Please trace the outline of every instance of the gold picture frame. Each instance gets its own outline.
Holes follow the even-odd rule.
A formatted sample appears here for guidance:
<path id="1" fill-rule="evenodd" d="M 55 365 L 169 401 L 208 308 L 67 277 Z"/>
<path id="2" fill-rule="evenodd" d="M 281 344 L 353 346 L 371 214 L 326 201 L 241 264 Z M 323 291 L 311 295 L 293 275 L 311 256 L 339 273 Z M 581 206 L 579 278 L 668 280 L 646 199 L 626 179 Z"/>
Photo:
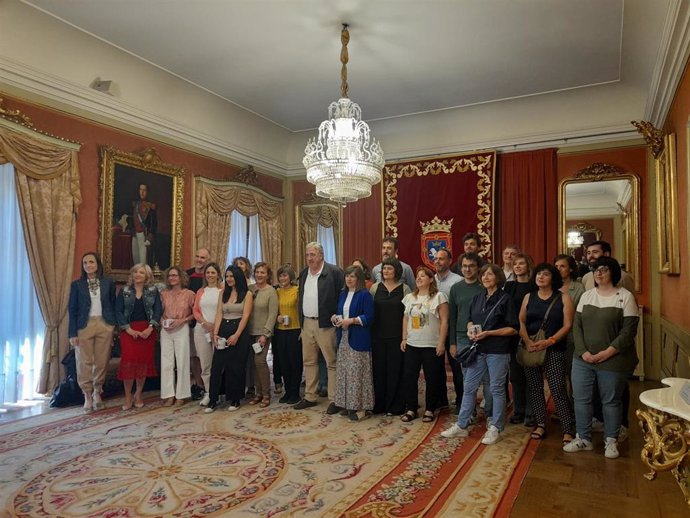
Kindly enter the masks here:
<path id="1" fill-rule="evenodd" d="M 659 257 L 659 272 L 673 275 L 680 274 L 680 257 L 678 219 L 678 188 L 676 170 L 676 137 L 675 132 L 664 136 L 664 149 L 656 159 L 656 199 L 657 221 L 657 245 Z"/>
<path id="2" fill-rule="evenodd" d="M 154 271 L 160 271 L 181 261 L 184 184 L 184 168 L 163 162 L 155 149 L 146 149 L 137 153 L 128 153 L 103 145 L 100 149 L 101 161 L 101 201 L 99 215 L 99 250 L 106 274 L 118 281 L 127 281 L 130 267 L 144 258 Z"/>

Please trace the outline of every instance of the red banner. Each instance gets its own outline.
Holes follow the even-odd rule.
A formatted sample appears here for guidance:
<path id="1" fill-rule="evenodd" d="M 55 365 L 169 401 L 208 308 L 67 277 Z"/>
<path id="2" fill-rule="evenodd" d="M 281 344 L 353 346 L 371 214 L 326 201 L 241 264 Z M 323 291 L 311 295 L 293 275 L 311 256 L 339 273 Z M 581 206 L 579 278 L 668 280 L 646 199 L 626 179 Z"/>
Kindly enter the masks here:
<path id="1" fill-rule="evenodd" d="M 434 159 L 418 159 L 389 164 L 385 167 L 383 175 L 384 223 L 384 234 L 397 237 L 400 243 L 399 258 L 414 267 L 432 262 L 436 250 L 441 246 L 451 249 L 455 260 L 463 251 L 462 236 L 468 232 L 476 232 L 481 239 L 480 255 L 491 260 L 494 237 L 494 185 L 496 154 L 492 151 Z"/>

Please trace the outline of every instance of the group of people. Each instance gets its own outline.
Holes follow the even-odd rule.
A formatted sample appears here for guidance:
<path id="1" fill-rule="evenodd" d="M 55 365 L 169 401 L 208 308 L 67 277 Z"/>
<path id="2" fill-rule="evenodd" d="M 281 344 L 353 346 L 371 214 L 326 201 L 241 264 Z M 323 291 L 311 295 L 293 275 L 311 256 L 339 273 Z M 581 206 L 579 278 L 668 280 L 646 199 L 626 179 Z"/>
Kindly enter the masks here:
<path id="1" fill-rule="evenodd" d="M 383 238 L 381 263 L 371 269 L 359 258 L 344 270 L 325 262 L 323 248 L 317 241 L 306 245 L 306 266 L 298 275 L 289 263 L 279 267 L 275 284 L 271 267 L 262 261 L 252 266 L 247 258 L 239 257 L 223 271 L 203 247 L 195 253 L 195 266 L 187 271 L 173 265 L 164 272 L 165 289 L 156 288 L 150 267 L 142 263 L 132 266 L 129 279 L 116 296 L 115 283 L 104 275 L 99 256 L 91 251 L 82 257 L 82 276 L 72 284 L 69 307 L 69 337 L 76 350 L 79 384 L 85 396 L 84 410 L 88 412 L 104 407 L 101 394 L 114 329 L 120 329 L 121 356 L 118 377 L 125 384 L 124 410 L 143 407 L 142 392 L 146 378 L 157 375 L 154 359 L 155 342 L 160 339 L 160 395 L 164 406 L 181 406 L 196 395 L 205 412 L 214 412 L 225 401 L 230 412 L 238 409 L 241 403 L 269 407 L 272 396 L 268 351 L 273 353 L 273 392 L 283 394 L 279 401 L 300 411 L 318 405 L 320 396 L 328 398 L 327 415 L 340 414 L 356 422 L 374 413 L 398 416 L 403 421 L 433 422 L 442 408 L 449 406 L 446 378 L 446 359 L 453 376 L 457 422 L 441 433 L 446 438 L 467 436 L 471 425 L 478 421 L 477 394 L 481 384 L 486 427 L 482 442 L 490 445 L 499 440 L 506 423 L 508 402 L 512 397 L 513 413 L 508 422 L 530 426 L 532 439 L 542 439 L 547 432 L 547 413 L 543 382 L 545 376 L 556 407 L 566 453 L 592 449 L 592 423 L 604 423 L 606 457 L 618 457 L 617 442 L 624 437 L 629 396 L 626 383 L 637 361 L 634 342 L 638 320 L 637 307 L 628 276 L 611 256 L 610 244 L 600 241 L 590 244 L 586 252 L 592 276 L 579 280 L 574 259 L 566 254 L 537 265 L 515 245 L 503 251 L 503 267 L 485 262 L 479 253 L 481 243 L 478 234 L 468 233 L 463 238 L 464 253 L 454 263 L 451 251 L 443 247 L 435 252 L 434 271 L 422 265 L 414 269 L 397 258 L 398 239 Z M 418 381 L 424 371 L 424 406 L 420 412 Z"/>

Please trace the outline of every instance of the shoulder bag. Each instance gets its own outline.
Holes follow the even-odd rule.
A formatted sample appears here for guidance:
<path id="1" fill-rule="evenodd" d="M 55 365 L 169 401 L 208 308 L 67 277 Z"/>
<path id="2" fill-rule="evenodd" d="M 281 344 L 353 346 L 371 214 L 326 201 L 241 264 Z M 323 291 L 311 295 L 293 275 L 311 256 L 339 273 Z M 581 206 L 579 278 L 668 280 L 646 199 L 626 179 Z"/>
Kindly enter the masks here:
<path id="1" fill-rule="evenodd" d="M 470 346 L 465 348 L 458 353 L 456 357 L 457 361 L 461 364 L 462 367 L 466 368 L 472 365 L 477 358 L 479 342 L 474 341 Z M 485 318 L 482 325 L 483 330 L 489 318 L 498 305 L 502 302 L 503 298 L 508 296 L 502 293 L 502 296 L 492 308 Z"/>
<path id="2" fill-rule="evenodd" d="M 517 362 L 524 367 L 535 367 L 542 366 L 545 360 L 547 348 L 531 352 L 527 350 L 527 346 L 521 338 L 518 345 L 516 357 Z M 546 311 L 543 321 L 538 331 L 534 335 L 530 336 L 530 339 L 535 342 L 543 340 L 546 338 L 545 333 L 545 329 L 548 319 L 549 314 L 559 295 L 561 295 L 558 291 L 554 296 Z"/>

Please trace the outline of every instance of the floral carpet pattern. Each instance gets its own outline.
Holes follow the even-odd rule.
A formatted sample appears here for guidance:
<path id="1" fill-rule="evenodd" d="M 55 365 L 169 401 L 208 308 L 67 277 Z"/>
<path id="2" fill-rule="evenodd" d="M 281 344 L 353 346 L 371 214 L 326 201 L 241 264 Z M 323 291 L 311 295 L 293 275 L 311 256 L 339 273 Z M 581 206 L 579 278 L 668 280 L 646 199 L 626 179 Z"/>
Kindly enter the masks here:
<path id="1" fill-rule="evenodd" d="M 163 408 L 157 400 L 140 410 L 120 411 L 118 406 L 83 417 L 76 409 L 58 411 L 0 426 L 0 516 L 35 517 L 49 516 L 80 517 L 228 516 L 237 517 L 350 517 L 495 516 L 509 486 L 519 487 L 523 475 L 514 471 L 528 451 L 529 438 L 523 427 L 508 427 L 501 442 L 489 448 L 478 443 L 483 431 L 478 426 L 468 439 L 444 439 L 438 434 L 455 416 L 444 414 L 432 425 L 417 420 L 405 425 L 396 417 L 375 417 L 359 422 L 325 414 L 325 404 L 300 412 L 278 403 L 264 409 L 244 405 L 237 413 L 220 410 L 204 415 L 198 406 L 189 404 L 178 408 Z"/>

